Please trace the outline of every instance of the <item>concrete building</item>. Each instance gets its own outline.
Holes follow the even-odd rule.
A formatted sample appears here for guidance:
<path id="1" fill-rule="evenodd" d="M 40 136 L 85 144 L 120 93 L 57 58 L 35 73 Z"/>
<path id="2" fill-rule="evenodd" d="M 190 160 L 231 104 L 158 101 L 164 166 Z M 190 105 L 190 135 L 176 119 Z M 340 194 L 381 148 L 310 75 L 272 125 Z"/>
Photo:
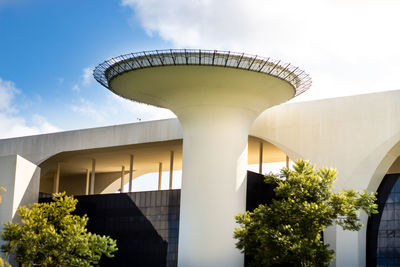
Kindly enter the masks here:
<path id="1" fill-rule="evenodd" d="M 172 109 L 179 119 L 174 119 L 137 123 L 0 140 L 0 164 L 2 172 L 0 184 L 8 189 L 0 209 L 1 221 L 13 220 L 17 206 L 37 201 L 40 192 L 47 193 L 62 191 L 76 195 L 113 193 L 129 184 L 132 190 L 132 180 L 148 173 L 166 170 L 170 171 L 169 184 L 172 184 L 174 170 L 182 170 L 178 261 L 180 266 L 243 266 L 243 257 L 235 247 L 233 237 L 234 215 L 245 210 L 247 164 L 260 164 L 270 162 L 281 162 L 290 159 L 305 158 L 320 166 L 336 167 L 340 173 L 334 189 L 351 188 L 376 192 L 387 174 L 400 174 L 400 91 L 394 91 L 290 104 L 281 104 L 310 87 L 309 76 L 288 64 L 248 55 L 213 51 L 171 50 L 128 55 L 112 59 L 100 65 L 95 72 L 96 79 L 115 93 L 133 100 Z M 334 226 L 325 231 L 325 240 L 336 252 L 336 259 L 332 266 L 367 266 L 367 217 L 362 217 L 365 226 L 360 232 L 348 232 Z M 372 250 L 378 251 L 376 257 L 386 259 L 400 257 L 400 244 L 387 245 L 379 241 Z M 400 226 L 400 213 L 398 220 L 393 214 L 393 226 L 385 228 L 386 233 L 397 230 L 396 225 Z M 390 238 L 377 235 L 378 240 Z M 393 251 L 389 257 L 385 249 Z M 399 253 L 393 252 L 398 247 Z"/>

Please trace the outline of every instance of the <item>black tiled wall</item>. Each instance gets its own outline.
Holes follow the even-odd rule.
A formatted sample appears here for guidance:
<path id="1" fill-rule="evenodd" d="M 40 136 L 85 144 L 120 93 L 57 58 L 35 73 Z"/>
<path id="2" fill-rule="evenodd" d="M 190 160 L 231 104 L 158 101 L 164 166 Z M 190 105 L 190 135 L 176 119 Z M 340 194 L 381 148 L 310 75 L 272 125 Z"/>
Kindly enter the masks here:
<path id="1" fill-rule="evenodd" d="M 168 190 L 163 191 L 154 191 L 131 193 L 84 196 L 78 196 L 77 214 L 87 214 L 89 218 L 88 226 L 88 230 L 95 233 L 103 235 L 107 235 L 117 240 L 117 244 L 119 249 L 114 258 L 108 259 L 106 258 L 101 261 L 101 266 L 166 266 L 170 267 L 177 266 L 177 252 L 179 225 L 180 190 Z"/>

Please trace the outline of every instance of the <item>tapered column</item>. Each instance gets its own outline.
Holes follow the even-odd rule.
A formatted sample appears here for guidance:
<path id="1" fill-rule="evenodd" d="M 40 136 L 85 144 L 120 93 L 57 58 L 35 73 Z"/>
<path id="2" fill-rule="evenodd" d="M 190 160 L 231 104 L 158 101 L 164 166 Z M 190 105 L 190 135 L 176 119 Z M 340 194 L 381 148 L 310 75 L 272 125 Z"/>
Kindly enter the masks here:
<path id="1" fill-rule="evenodd" d="M 173 177 L 174 155 L 174 151 L 171 151 L 170 154 L 170 166 L 169 183 L 169 188 L 171 191 L 173 184 Z"/>
<path id="2" fill-rule="evenodd" d="M 53 187 L 53 193 L 57 193 L 59 192 L 59 188 L 60 172 L 60 163 L 57 163 L 57 166 L 56 171 L 54 176 Z"/>
<path id="3" fill-rule="evenodd" d="M 130 162 L 129 177 L 129 192 L 132 192 L 133 175 L 133 164 L 134 156 L 132 155 L 130 155 Z"/>
<path id="4" fill-rule="evenodd" d="M 96 69 L 96 79 L 112 91 L 126 98 L 170 109 L 177 115 L 183 130 L 183 160 L 179 234 L 178 267 L 243 267 L 244 257 L 236 247 L 233 232 L 236 225 L 234 216 L 245 211 L 247 156 L 247 142 L 250 125 L 261 112 L 270 107 L 286 101 L 295 95 L 297 87 L 302 89 L 308 86 L 309 79 L 303 85 L 303 78 L 296 75 L 297 68 L 293 68 L 288 64 L 281 65 L 270 60 L 227 53 L 178 50 L 176 53 L 171 50 L 164 54 L 144 55 L 122 58 L 111 66 L 108 61 Z"/>
<path id="5" fill-rule="evenodd" d="M 244 262 L 243 255 L 235 246 L 236 242 L 233 237 L 234 228 L 237 227 L 234 216 L 245 211 L 246 197 L 247 143 L 251 115 L 242 110 L 239 111 L 233 108 L 215 108 L 207 107 L 205 114 L 184 118 L 178 117 L 182 120 L 184 141 L 183 146 L 183 162 L 182 179 L 178 265 L 184 267 L 189 266 L 242 267 Z M 185 110 L 188 116 L 191 113 Z"/>
<path id="6" fill-rule="evenodd" d="M 263 143 L 264 142 L 260 141 L 259 148 L 259 173 L 262 174 L 263 170 Z"/>
<path id="7" fill-rule="evenodd" d="M 95 172 L 96 160 L 94 159 L 92 159 L 92 168 L 91 172 L 90 187 L 89 192 L 92 196 L 94 194 L 95 180 Z"/>
<path id="8" fill-rule="evenodd" d="M 159 170 L 158 185 L 158 190 L 161 190 L 162 176 L 162 162 L 160 162 L 159 165 Z"/>
<path id="9" fill-rule="evenodd" d="M 126 167 L 122 166 L 121 173 L 121 186 L 120 193 L 123 193 L 124 191 L 124 180 L 125 172 L 125 168 Z"/>
<path id="10" fill-rule="evenodd" d="M 89 195 L 90 179 L 90 170 L 88 169 L 86 170 L 86 174 L 85 189 L 85 195 Z"/>

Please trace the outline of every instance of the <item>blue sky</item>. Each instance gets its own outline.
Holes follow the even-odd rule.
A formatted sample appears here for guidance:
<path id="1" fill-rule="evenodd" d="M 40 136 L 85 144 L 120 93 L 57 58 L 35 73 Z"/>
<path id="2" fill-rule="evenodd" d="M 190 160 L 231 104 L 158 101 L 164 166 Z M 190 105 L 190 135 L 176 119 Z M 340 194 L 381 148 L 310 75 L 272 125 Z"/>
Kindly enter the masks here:
<path id="1" fill-rule="evenodd" d="M 138 121 L 137 118 L 148 119 L 154 118 L 151 113 L 147 117 L 139 112 L 136 116 L 128 107 L 118 110 L 118 100 L 107 90 L 95 82 L 91 73 L 93 68 L 107 58 L 131 51 L 169 47 L 168 43 L 162 40 L 156 35 L 150 37 L 137 22 L 132 10 L 117 1 L 17 1 L 17 3 L 5 2 L 0 1 L 0 35 L 3 39 L 0 43 L 0 77 L 4 82 L 11 81 L 15 88 L 8 106 L 12 110 L 6 113 L 9 118 L 23 118 L 26 128 L 40 127 L 31 133 L 41 132 L 53 129 L 42 129 L 40 120 L 45 121 L 56 128 L 65 130 Z M 6 101 L 4 96 L 0 101 Z M 110 106 L 116 107 L 111 111 Z M 13 136 L 19 132 L 12 132 Z"/>
<path id="2" fill-rule="evenodd" d="M 171 112 L 131 102 L 115 96 L 93 79 L 91 72 L 96 65 L 113 56 L 137 51 L 180 47 L 186 48 L 223 49 L 269 56 L 293 63 L 306 70 L 313 79 L 313 87 L 296 101 L 400 89 L 398 74 L 400 70 L 400 42 L 397 34 L 400 23 L 399 6 L 396 1 L 385 0 L 379 1 L 338 0 L 270 1 L 253 0 L 245 1 L 234 0 L 228 1 L 197 0 L 193 1 L 161 0 L 78 1 L 74 0 L 0 0 L 0 139 L 9 137 L 124 123 L 173 117 Z"/>

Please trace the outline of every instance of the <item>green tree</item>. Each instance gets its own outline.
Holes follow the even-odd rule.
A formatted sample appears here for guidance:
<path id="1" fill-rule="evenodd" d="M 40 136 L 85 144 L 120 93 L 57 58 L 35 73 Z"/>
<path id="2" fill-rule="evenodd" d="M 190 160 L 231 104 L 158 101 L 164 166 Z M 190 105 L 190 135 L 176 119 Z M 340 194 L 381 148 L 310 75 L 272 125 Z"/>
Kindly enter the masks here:
<path id="1" fill-rule="evenodd" d="M 37 203 L 33 204 L 28 208 L 23 206 L 18 209 L 17 213 L 21 218 L 21 224 L 11 223 L 4 224 L 5 230 L 2 234 L 2 238 L 7 242 L 2 246 L 2 250 L 9 254 L 16 251 L 16 261 L 20 263 L 25 267 L 32 266 L 55 266 L 59 267 L 68 266 L 92 266 L 97 265 L 102 255 L 109 257 L 113 257 L 113 253 L 117 250 L 116 245 L 116 241 L 106 236 L 101 236 L 87 232 L 86 226 L 88 219 L 86 215 L 82 217 L 70 214 L 76 209 L 77 200 L 70 196 L 66 196 L 65 193 L 53 194 L 53 201 L 48 203 Z"/>
<path id="2" fill-rule="evenodd" d="M 343 190 L 337 193 L 333 193 L 332 186 L 336 179 L 337 173 L 335 169 L 322 168 L 317 170 L 307 161 L 297 160 L 292 169 L 282 169 L 279 175 L 270 174 L 266 176 L 265 182 L 276 185 L 274 190 L 276 197 L 270 205 L 261 205 L 252 212 L 248 211 L 235 217 L 240 227 L 235 229 L 234 236 L 238 241 L 235 246 L 250 257 L 250 266 L 277 266 L 282 265 L 303 266 L 328 266 L 334 257 L 334 251 L 329 249 L 327 245 L 321 240 L 323 230 L 327 227 L 334 224 L 340 225 L 345 230 L 357 231 L 363 226 L 359 220 L 359 212 L 363 211 L 368 214 L 377 213 L 377 209 L 375 193 L 359 192 L 352 190 Z"/>

